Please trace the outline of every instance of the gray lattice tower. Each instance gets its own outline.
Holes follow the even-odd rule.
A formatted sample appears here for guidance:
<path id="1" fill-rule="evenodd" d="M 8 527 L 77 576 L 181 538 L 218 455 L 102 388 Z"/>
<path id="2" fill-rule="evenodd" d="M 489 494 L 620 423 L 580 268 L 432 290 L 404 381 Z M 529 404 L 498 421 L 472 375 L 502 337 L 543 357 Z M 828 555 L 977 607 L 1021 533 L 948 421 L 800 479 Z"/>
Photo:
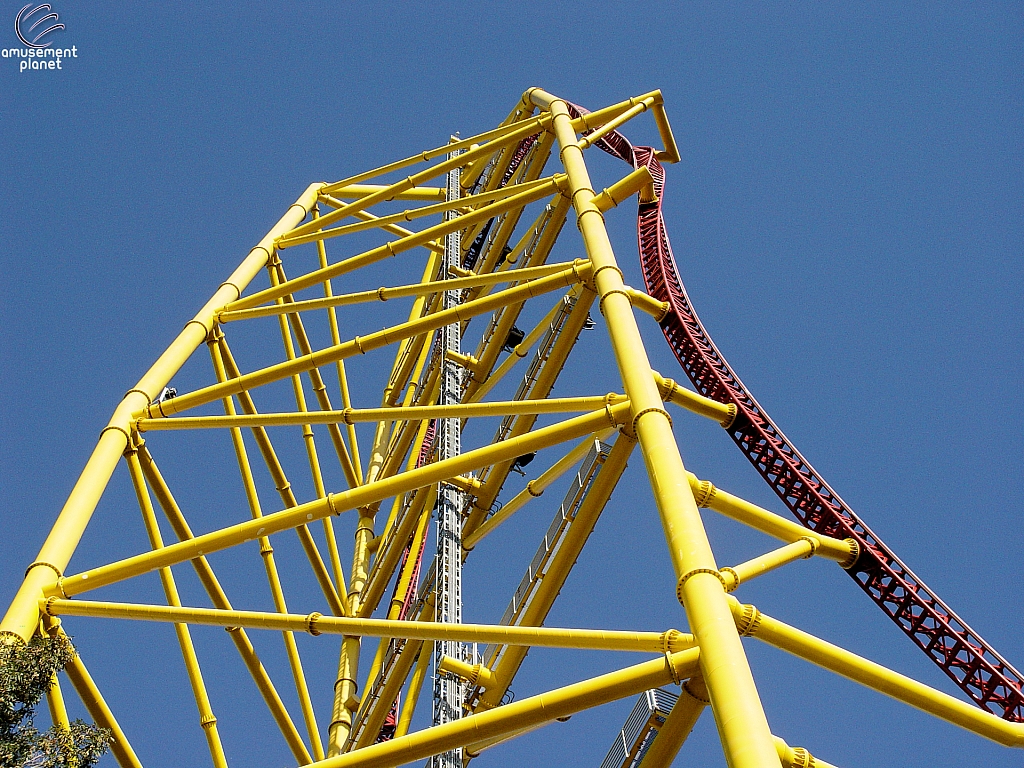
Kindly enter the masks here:
<path id="1" fill-rule="evenodd" d="M 436 564 L 436 621 L 444 623 L 461 623 L 462 604 L 461 599 L 461 514 L 464 493 L 454 486 L 442 482 L 438 492 Z M 462 660 L 462 644 L 452 641 L 435 642 L 434 670 L 433 723 L 439 725 L 460 718 L 465 685 L 459 678 L 437 671 L 441 660 L 445 656 Z M 441 351 L 447 356 L 443 358 L 439 405 L 453 405 L 460 403 L 462 398 L 462 369 L 447 357 L 448 352 L 460 353 L 461 323 L 456 321 L 440 330 Z M 460 454 L 460 420 L 456 418 L 438 420 L 438 462 Z M 457 231 L 445 237 L 442 275 L 445 280 L 452 277 L 451 267 L 461 267 L 461 233 Z M 462 768 L 462 749 L 456 749 L 436 756 L 433 761 L 434 768 Z M 447 176 L 447 199 L 452 200 L 460 198 L 461 170 L 455 167 Z M 443 296 L 443 309 L 452 308 L 461 302 L 461 291 L 446 291 Z M 458 215 L 454 210 L 445 214 L 446 221 Z"/>

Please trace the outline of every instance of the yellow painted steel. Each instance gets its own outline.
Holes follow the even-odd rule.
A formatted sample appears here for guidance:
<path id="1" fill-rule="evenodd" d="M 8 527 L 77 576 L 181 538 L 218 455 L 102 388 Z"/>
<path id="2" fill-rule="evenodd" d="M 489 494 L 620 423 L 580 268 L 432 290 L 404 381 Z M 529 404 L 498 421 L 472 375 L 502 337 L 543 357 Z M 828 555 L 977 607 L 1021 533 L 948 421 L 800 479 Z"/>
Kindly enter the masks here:
<path id="1" fill-rule="evenodd" d="M 773 537 L 791 543 L 806 539 L 814 541 L 815 555 L 836 561 L 844 568 L 851 568 L 859 555 L 859 545 L 852 539 L 841 540 L 811 531 L 794 521 L 782 517 L 722 490 L 713 485 L 710 481 L 701 481 L 691 473 L 687 473 L 691 490 L 699 506 L 711 509 Z"/>
<path id="2" fill-rule="evenodd" d="M 200 717 L 200 724 L 203 729 L 215 768 L 226 768 L 227 762 L 217 728 L 217 719 L 214 715 L 189 629 L 184 622 L 175 624 L 175 630 Z M 146 486 L 138 456 L 138 446 L 132 443 L 125 452 L 125 456 L 134 488 L 140 504 L 146 529 L 153 549 L 158 550 L 164 546 L 152 501 Z M 170 567 L 160 569 L 160 577 L 169 607 L 180 607 L 180 598 Z"/>
<path id="3" fill-rule="evenodd" d="M 318 768 L 346 768 L 353 765 L 362 768 L 385 768 L 424 758 L 465 744 L 478 742 L 571 715 L 577 712 L 635 694 L 650 688 L 668 684 L 690 676 L 697 668 L 699 655 L 696 648 L 674 654 L 525 699 L 386 742 L 369 746 L 362 750 L 318 763 Z"/>
<path id="4" fill-rule="evenodd" d="M 474 367 L 470 385 L 471 394 L 467 395 L 466 400 L 470 402 L 479 402 L 490 392 L 519 361 L 525 358 L 536 343 L 549 328 L 557 313 L 561 310 L 567 297 L 562 297 L 512 351 L 506 359 L 492 372 L 488 373 L 486 363 L 479 359 Z"/>
<path id="5" fill-rule="evenodd" d="M 142 765 L 123 730 L 99 690 L 78 653 L 76 653 L 70 664 L 65 668 L 65 672 L 90 716 L 96 724 L 110 731 L 110 749 L 121 768 L 142 768 Z M 67 637 L 61 625 L 60 619 L 43 617 L 42 626 L 47 635 Z"/>
<path id="6" fill-rule="evenodd" d="M 388 345 L 445 326 L 457 320 L 463 321 L 498 308 L 510 301 L 538 296 L 587 278 L 589 270 L 572 268 L 504 291 L 380 331 L 310 354 L 183 395 L 140 408 L 135 417 L 164 417 L 294 375 Z"/>
<path id="7" fill-rule="evenodd" d="M 590 492 L 577 511 L 574 520 L 550 561 L 535 592 L 517 620 L 519 626 L 539 626 L 543 624 L 621 476 L 636 443 L 626 435 L 620 434 L 592 483 Z M 503 653 L 499 662 L 491 668 L 498 683 L 481 695 L 480 706 L 486 708 L 498 706 L 526 656 L 527 648 L 511 647 Z"/>
<path id="8" fill-rule="evenodd" d="M 474 275 L 439 281 L 431 281 L 396 287 L 381 287 L 375 290 L 358 292 L 350 294 L 293 302 L 285 306 L 277 305 L 232 311 L 223 311 L 217 314 L 218 322 L 226 322 L 272 316 L 289 313 L 350 305 L 369 302 L 427 295 L 442 290 L 452 290 L 540 278 L 574 267 L 581 269 L 587 265 L 582 259 L 569 263 L 563 262 L 482 275 Z"/>
<path id="9" fill-rule="evenodd" d="M 736 621 L 742 632 L 909 705 L 1006 746 L 1024 747 L 1024 723 L 1011 723 L 968 703 L 962 701 L 768 616 L 750 605 L 744 605 L 730 597 L 731 605 Z"/>
<path id="10" fill-rule="evenodd" d="M 348 425 L 347 432 L 351 461 L 354 466 L 355 476 L 355 484 L 362 484 L 362 477 L 359 448 L 355 430 L 352 425 Z M 335 362 L 343 408 L 351 408 L 351 400 L 344 360 Z M 341 343 L 340 330 L 336 311 L 334 307 L 328 307 L 328 320 L 331 336 L 331 345 L 337 345 Z M 325 246 L 322 241 L 317 243 L 318 264 L 320 268 L 325 268 L 328 264 Z M 333 296 L 332 282 L 328 279 L 323 282 L 324 299 L 330 300 Z M 319 208 L 315 205 L 310 213 L 314 219 L 319 217 Z M 344 589 L 344 579 L 339 577 L 337 582 L 339 590 Z"/>
<path id="11" fill-rule="evenodd" d="M 86 616 L 273 630 L 306 632 L 313 635 L 328 634 L 424 640 L 445 640 L 527 646 L 627 651 L 651 653 L 677 652 L 693 647 L 693 636 L 672 629 L 662 633 L 541 627 L 436 623 L 432 622 L 330 617 L 315 613 L 306 615 L 169 606 L 145 605 L 50 598 L 40 603 L 44 612 L 51 616 Z"/>
<path id="12" fill-rule="evenodd" d="M 400 213 L 371 218 L 371 220 L 303 234 L 288 235 L 279 239 L 276 244 L 279 249 L 354 233 L 418 218 L 440 214 L 450 210 L 469 211 L 475 210 L 478 204 L 491 203 L 535 190 L 542 190 L 544 197 L 564 188 L 565 181 L 564 176 L 558 175 L 554 177 L 511 186 L 449 201 L 407 210 Z M 335 211 L 320 219 L 321 226 L 330 218 L 335 218 L 339 211 Z M 351 208 L 351 204 L 342 208 Z M 418 233 L 409 233 L 414 236 Z"/>
<path id="13" fill-rule="evenodd" d="M 682 682 L 679 697 L 651 745 L 637 768 L 669 768 L 709 702 L 707 689 L 699 675 Z"/>
<path id="14" fill-rule="evenodd" d="M 351 184 L 343 187 L 333 187 L 331 193 L 334 197 L 342 199 L 356 199 L 380 192 L 386 188 L 384 185 Z M 438 187 L 415 187 L 401 192 L 391 199 L 431 201 L 440 201 L 445 199 L 445 189 Z"/>
<path id="15" fill-rule="evenodd" d="M 466 759 L 582 710 L 660 685 L 681 685 L 680 697 L 641 761 L 642 768 L 669 767 L 706 706 L 711 708 L 729 768 L 832 768 L 771 734 L 740 639 L 749 635 L 1002 744 L 1024 748 L 1024 724 L 1012 724 L 740 604 L 727 592 L 773 569 L 816 554 L 851 569 L 861 555 L 856 542 L 822 535 L 702 481 L 684 468 L 666 402 L 730 428 L 738 409 L 686 389 L 651 368 L 635 312 L 663 321 L 671 305 L 625 284 L 605 227 L 605 216 L 632 197 L 655 203 L 654 178 L 644 166 L 595 193 L 583 154 L 638 115 L 654 120 L 664 149 L 655 154 L 664 163 L 681 159 L 659 90 L 588 113 L 536 87 L 527 91 L 499 127 L 329 184 L 310 185 L 118 405 L 75 487 L 0 625 L 0 642 L 26 643 L 36 631 L 61 635 L 60 621 L 128 619 L 173 624 L 215 767 L 227 766 L 210 700 L 221 696 L 198 666 L 208 648 L 194 646 L 189 624 L 226 628 L 297 765 L 395 766 L 461 747 Z M 692 633 L 543 627 L 638 444 L 672 562 L 674 584 Z M 500 624 L 435 623 L 435 584 L 427 581 L 429 529 L 441 482 L 463 491 L 463 560 L 485 538 L 499 539 L 501 526 L 612 437 L 579 472 L 579 479 Z M 247 506 L 234 524 L 194 534 L 153 457 L 151 445 L 198 439 L 197 429 L 227 429 Z M 65 576 L 70 559 L 122 454 L 152 550 Z M 584 650 L 654 653 L 655 660 L 510 703 L 511 688 L 532 647 L 562 648 L 580 665 Z M 461 719 L 410 733 L 437 641 L 488 645 L 483 656 L 443 657 L 436 672 L 466 681 Z M 273 611 L 236 610 L 210 565 L 209 556 L 244 544 L 260 554 Z M 736 566 L 719 568 L 701 522 L 702 506 L 783 541 L 782 547 Z M 597 395 L 571 367 L 573 350 L 597 300 L 623 392 Z M 280 632 L 308 737 L 301 736 L 246 632 L 255 628 Z M 79 657 L 65 671 L 93 720 L 113 733 L 112 752 L 122 768 L 142 768 L 139 759 Z M 499 435 L 489 444 L 475 434 L 454 458 L 435 460 L 438 419 L 501 418 Z M 77 596 L 157 571 L 169 605 L 79 600 Z M 339 654 L 336 675 L 307 681 L 295 633 L 334 636 L 310 644 Z M 190 562 L 213 608 L 182 607 L 171 567 Z M 181 377 L 198 385 L 175 397 L 165 388 L 202 343 L 208 344 L 213 375 Z M 531 454 L 558 446 L 558 459 L 514 494 L 506 482 Z M 298 569 L 271 545 L 273 535 L 295 529 L 312 572 Z M 286 593 L 298 577 L 320 586 L 310 613 L 290 613 Z M 574 212 L 584 248 L 548 264 L 570 212 Z M 410 298 L 407 320 L 376 331 L 377 302 Z M 488 400 L 520 361 L 532 357 L 531 368 L 511 400 Z M 62 692 L 56 675 L 46 696 L 54 724 L 69 727 Z M 457 322 L 463 331 L 461 352 L 438 349 L 436 331 Z M 461 401 L 440 405 L 442 373 L 462 375 Z M 218 457 L 205 446 L 228 438 L 213 433 L 190 465 L 184 482 Z M 352 549 L 348 580 L 333 517 L 343 514 Z M 330 723 L 321 733 L 314 705 L 334 683 Z M 367 374 L 363 356 L 391 345 L 394 358 Z M 463 196 L 449 201 L 442 180 L 458 167 Z M 458 231 L 463 248 L 442 274 L 442 253 Z M 233 355 L 225 331 L 235 346 L 258 338 L 260 356 Z M 339 465 L 325 459 L 313 428 L 327 432 Z M 387 376 L 380 398 L 364 403 L 367 381 Z M 178 541 L 165 544 L 155 514 L 160 507 Z M 273 487 L 281 502 L 266 514 L 260 494 Z M 384 260 L 406 253 L 376 290 Z M 266 467 L 251 465 L 245 442 L 254 440 Z M 539 416 L 582 413 L 538 428 Z M 247 582 L 237 604 L 252 605 L 256 593 Z M 241 293 L 266 268 L 268 285 Z M 446 311 L 442 296 L 459 291 L 461 303 Z M 485 325 L 477 347 L 469 347 L 467 332 Z M 363 656 L 363 637 L 378 640 L 374 653 Z M 264 397 L 281 413 L 257 411 Z M 360 454 L 358 424 L 369 426 Z M 242 323 L 272 316 L 277 324 Z M 405 226 L 428 217 L 420 232 Z"/>
<path id="16" fill-rule="evenodd" d="M 462 545 L 464 550 L 472 550 L 481 540 L 532 499 L 540 497 L 548 487 L 572 467 L 579 463 L 594 445 L 594 441 L 607 439 L 614 431 L 606 430 L 595 436 L 588 437 L 540 475 L 527 483 L 526 488 L 503 505 L 500 509 L 463 540 Z"/>
<path id="17" fill-rule="evenodd" d="M 70 723 L 59 681 L 59 676 L 55 673 L 46 694 L 47 703 L 53 725 L 65 732 L 70 732 Z"/>
<path id="18" fill-rule="evenodd" d="M 155 399 L 192 352 L 204 342 L 213 324 L 215 312 L 240 296 L 241 292 L 262 269 L 269 257 L 273 241 L 307 215 L 322 184 L 312 184 L 300 197 L 202 308 L 143 377 L 126 395 L 101 433 L 100 440 L 8 610 L 0 624 L 0 633 L 11 632 L 27 642 L 35 631 L 38 620 L 36 603 L 40 594 L 60 576 L 67 565 L 89 521 L 103 491 L 128 442 L 133 413 L 142 409 Z"/>
<path id="19" fill-rule="evenodd" d="M 433 643 L 424 643 L 417 656 L 413 673 L 410 679 L 405 705 L 402 709 L 396 726 L 395 737 L 401 737 L 408 733 L 424 681 L 426 679 L 433 650 Z"/>
<path id="20" fill-rule="evenodd" d="M 298 525 L 296 531 L 304 551 L 316 576 L 319 585 L 332 611 L 337 615 L 345 615 L 345 609 L 337 585 L 331 580 L 331 576 L 307 525 Z M 296 506 L 297 500 L 266 430 L 256 427 L 252 432 L 269 471 L 275 482 L 275 486 L 283 504 L 288 508 Z M 229 373 L 236 379 L 238 371 L 223 334 L 213 332 L 216 344 L 211 346 L 214 367 L 219 381 L 223 382 Z M 245 412 L 250 415 L 255 415 L 256 409 L 252 399 L 247 391 L 239 394 L 239 400 Z M 250 488 L 247 495 L 253 517 L 258 517 L 252 504 L 254 490 Z M 244 485 L 249 485 L 246 468 L 241 467 Z"/>
<path id="21" fill-rule="evenodd" d="M 810 536 L 806 536 L 802 539 L 732 567 L 725 567 L 720 570 L 720 574 L 723 578 L 726 590 L 730 592 L 734 590 L 741 584 L 799 559 L 806 559 L 813 556 L 818 545 L 816 539 Z"/>
<path id="22" fill-rule="evenodd" d="M 830 764 L 813 756 L 805 749 L 801 747 L 791 747 L 776 735 L 773 739 L 780 759 L 784 768 L 836 768 Z"/>
<path id="23" fill-rule="evenodd" d="M 312 760 L 282 700 L 242 627 L 233 627 L 228 633 L 294 757 L 302 765 Z M 140 463 L 147 482 L 180 542 L 194 538 L 190 527 L 144 443 L 139 450 Z M 194 570 L 213 604 L 221 610 L 232 610 L 231 604 L 205 555 L 190 560 Z"/>
<path id="24" fill-rule="evenodd" d="M 242 428 L 281 426 L 307 426 L 313 424 L 347 424 L 451 418 L 493 417 L 498 416 L 592 411 L 625 402 L 625 395 L 611 393 L 603 396 L 576 397 L 481 403 L 447 406 L 421 406 L 331 411 L 288 413 L 272 413 L 201 417 L 141 418 L 135 422 L 138 432 L 207 428 Z"/>
<path id="25" fill-rule="evenodd" d="M 731 768 L 762 768 L 780 765 L 745 654 L 730 616 L 723 584 L 714 573 L 717 569 L 657 386 L 604 224 L 603 216 L 593 202 L 594 194 L 566 103 L 533 90 L 529 93 L 536 104 L 549 110 L 567 175 L 578 224 L 586 247 L 624 388 L 634 407 L 631 428 L 640 443 L 678 579 L 678 592 L 701 650 L 701 667 L 710 695 L 726 758 Z"/>

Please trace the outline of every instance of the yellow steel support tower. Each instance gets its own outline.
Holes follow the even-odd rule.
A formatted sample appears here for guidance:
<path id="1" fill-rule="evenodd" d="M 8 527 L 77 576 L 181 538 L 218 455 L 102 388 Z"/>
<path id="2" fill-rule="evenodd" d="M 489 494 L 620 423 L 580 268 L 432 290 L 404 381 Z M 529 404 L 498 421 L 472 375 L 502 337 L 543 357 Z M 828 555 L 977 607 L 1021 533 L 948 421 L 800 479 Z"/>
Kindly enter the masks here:
<path id="1" fill-rule="evenodd" d="M 653 722 L 650 744 L 623 753 L 645 768 L 670 765 L 705 708 L 711 711 L 730 768 L 808 766 L 815 759 L 772 733 L 741 640 L 751 636 L 1001 744 L 1024 747 L 1024 724 L 1010 722 L 777 621 L 728 594 L 748 581 L 812 555 L 852 567 L 861 552 L 857 541 L 820 534 L 716 488 L 685 469 L 671 420 L 694 417 L 731 425 L 737 409 L 682 387 L 653 370 L 637 323 L 663 319 L 670 305 L 626 284 L 604 218 L 631 196 L 654 200 L 654 177 L 640 166 L 604 190 L 595 189 L 584 157 L 630 120 L 650 112 L 661 139 L 660 161 L 680 160 L 661 95 L 655 90 L 589 113 L 539 88 L 531 88 L 497 127 L 340 180 L 308 186 L 120 403 L 0 625 L 0 641 L 19 645 L 85 621 L 139 621 L 172 624 L 213 766 L 247 765 L 253 758 L 227 741 L 217 705 L 244 692 L 219 690 L 200 666 L 234 644 L 252 681 L 252 705 L 266 708 L 278 732 L 249 739 L 280 739 L 298 766 L 394 766 L 418 760 L 449 768 L 500 754 L 501 743 L 583 710 L 661 686 L 680 686 L 671 711 Z M 686 630 L 635 631 L 547 626 L 547 616 L 637 447 L 674 571 L 661 586 L 677 596 Z M 515 564 L 527 572 L 497 624 L 462 624 L 461 566 L 485 538 L 498 537 L 522 508 L 554 507 L 565 496 L 532 561 Z M 150 547 L 84 569 L 73 567 L 73 555 L 115 470 L 123 460 Z M 189 445 L 202 429 L 224 436 L 222 454 L 206 457 L 217 472 L 235 466 L 244 503 L 227 525 L 209 524 L 209 510 L 176 492 L 198 469 L 163 461 L 170 445 Z M 585 669 L 587 650 L 631 651 L 644 657 L 634 665 L 510 702 L 507 694 L 531 647 L 573 648 Z M 113 733 L 112 753 L 123 768 L 139 766 L 158 749 L 141 730 L 124 729 L 79 658 L 64 671 L 92 718 Z M 782 541 L 780 548 L 730 568 L 718 565 L 698 509 L 704 506 Z M 598 312 L 622 386 L 612 393 L 591 391 L 588 370 L 597 364 L 571 352 Z M 231 596 L 216 575 L 231 547 L 257 554 L 267 582 Z M 292 680 L 273 680 L 249 638 L 259 630 L 280 633 Z M 204 381 L 172 398 L 166 394 L 184 364 L 206 344 L 211 365 Z M 160 577 L 166 604 L 109 600 L 104 590 L 130 591 L 144 573 Z M 66 726 L 68 717 L 58 676 L 48 697 L 54 722 Z M 328 678 L 309 676 L 311 648 L 338 670 Z M 190 598 L 174 574 L 193 569 L 204 592 Z M 508 479 L 536 458 L 531 480 L 517 493 L 508 489 Z M 217 644 L 189 628 L 202 625 L 227 628 Z M 570 259 L 558 261 L 556 243 L 575 240 Z M 274 610 L 255 610 L 264 589 Z M 561 235 L 571 218 L 581 236 Z M 561 380 L 572 392 L 551 396 Z M 543 761 L 575 764 L 568 755 Z"/>

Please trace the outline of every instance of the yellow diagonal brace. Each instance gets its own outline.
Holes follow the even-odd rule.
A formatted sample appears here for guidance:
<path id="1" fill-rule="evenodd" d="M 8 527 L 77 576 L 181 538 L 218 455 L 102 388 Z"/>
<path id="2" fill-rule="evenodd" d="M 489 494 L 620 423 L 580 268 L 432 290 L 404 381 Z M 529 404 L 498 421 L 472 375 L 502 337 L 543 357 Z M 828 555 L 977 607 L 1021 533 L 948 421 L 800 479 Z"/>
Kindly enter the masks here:
<path id="1" fill-rule="evenodd" d="M 351 636 L 433 641 L 446 640 L 520 646 L 659 653 L 678 652 L 694 647 L 694 637 L 674 630 L 659 633 L 634 631 L 447 623 L 363 618 L 330 617 L 315 613 L 307 615 L 203 608 L 49 598 L 41 602 L 41 608 L 48 616 L 85 616 L 228 627 L 235 626 L 276 631 L 307 632 L 312 635 L 331 634 Z"/>
<path id="2" fill-rule="evenodd" d="M 0 625 L 0 632 L 12 632 L 28 642 L 38 625 L 37 600 L 43 589 L 56 578 L 53 568 L 60 572 L 66 567 L 128 442 L 132 415 L 156 398 L 180 367 L 205 340 L 212 326 L 215 311 L 236 298 L 266 263 L 274 239 L 303 219 L 315 202 L 321 183 L 310 186 L 235 270 L 134 387 L 128 393 L 117 407 L 90 458 Z"/>
<path id="3" fill-rule="evenodd" d="M 415 187 L 399 193 L 392 199 L 407 200 L 440 201 L 446 198 L 446 189 L 439 187 Z M 382 191 L 388 185 L 351 184 L 340 188 L 333 188 L 332 196 L 343 199 L 357 199 Z M 328 195 L 320 194 L 321 199 L 328 198 Z M 341 207 L 340 203 L 333 207 Z"/>
<path id="4" fill-rule="evenodd" d="M 507 303 L 538 296 L 585 279 L 589 272 L 585 269 L 568 269 L 553 275 L 510 288 L 504 291 L 383 330 L 288 361 L 214 385 L 145 407 L 136 414 L 136 418 L 167 416 L 299 373 L 376 349 L 442 327 L 458 320 L 462 321 L 493 310 Z"/>
<path id="5" fill-rule="evenodd" d="M 464 418 L 590 411 L 624 402 L 625 395 L 611 393 L 607 395 L 461 404 L 362 409 L 347 409 L 339 411 L 305 411 L 297 413 L 263 413 L 251 415 L 239 415 L 196 417 L 141 418 L 136 423 L 137 431 L 169 431 L 206 428 L 240 428 L 283 426 L 301 426 L 315 424 L 347 424 L 446 418 Z"/>
<path id="6" fill-rule="evenodd" d="M 749 635 L 895 699 L 989 739 L 1006 746 L 1024 748 L 1024 723 L 1011 723 L 972 704 L 962 701 L 768 616 L 749 605 L 743 605 L 730 596 L 730 604 L 739 627 L 744 634 Z"/>
<path id="7" fill-rule="evenodd" d="M 168 546 L 157 552 L 146 553 L 62 579 L 47 590 L 49 596 L 78 594 L 166 566 L 186 561 L 248 541 L 300 526 L 329 515 L 365 506 L 383 499 L 475 470 L 499 461 L 510 461 L 518 456 L 591 433 L 612 422 L 619 423 L 628 417 L 630 404 L 626 402 L 609 408 L 552 425 L 521 436 L 483 447 L 446 460 L 428 465 L 317 500 Z"/>
<path id="8" fill-rule="evenodd" d="M 484 208 L 427 228 L 411 235 L 387 243 L 326 267 L 293 279 L 279 286 L 266 289 L 223 305 L 219 308 L 232 310 L 253 307 L 316 285 L 324 281 L 391 257 L 444 236 L 478 221 L 483 221 L 511 210 L 525 206 L 549 196 L 548 187 L 540 187 L 504 199 Z"/>
<path id="9" fill-rule="evenodd" d="M 564 175 L 556 175 L 552 177 L 519 184 L 435 204 L 408 209 L 399 213 L 370 217 L 363 221 L 322 230 L 323 225 L 339 219 L 339 214 L 350 209 L 353 204 L 320 217 L 304 227 L 316 223 L 319 227 L 302 234 L 290 233 L 278 239 L 276 246 L 280 249 L 396 224 L 443 213 L 452 210 L 466 211 L 476 209 L 480 204 L 490 203 L 535 190 L 544 190 L 548 195 L 564 187 L 565 180 Z M 348 214 L 354 216 L 363 212 L 356 210 Z"/>
<path id="10" fill-rule="evenodd" d="M 330 194 L 343 187 L 393 172 L 412 165 L 471 148 L 473 144 L 485 145 L 480 149 L 488 149 L 492 152 L 523 137 L 544 129 L 551 119 L 546 115 L 540 117 L 502 126 L 475 136 L 422 152 L 420 154 L 373 169 L 324 186 L 323 192 Z M 471 159 L 467 150 L 458 157 L 465 163 Z M 479 153 L 486 158 L 488 153 Z M 391 184 L 388 189 L 394 189 Z"/>
<path id="11" fill-rule="evenodd" d="M 571 262 L 561 262 L 534 267 L 473 276 L 392 287 L 383 287 L 373 290 L 334 296 L 327 298 L 296 301 L 283 306 L 277 305 L 238 310 L 226 310 L 218 314 L 217 319 L 223 323 L 245 319 L 259 318 L 354 304 L 433 294 L 439 291 L 456 290 L 479 286 L 530 280 L 551 275 L 573 267 L 583 269 L 587 263 L 584 259 Z"/>
<path id="12" fill-rule="evenodd" d="M 498 736 L 519 731 L 638 693 L 647 689 L 664 685 L 692 676 L 698 669 L 698 650 L 691 649 L 630 667 L 453 721 L 317 763 L 315 768 L 388 768 Z"/>

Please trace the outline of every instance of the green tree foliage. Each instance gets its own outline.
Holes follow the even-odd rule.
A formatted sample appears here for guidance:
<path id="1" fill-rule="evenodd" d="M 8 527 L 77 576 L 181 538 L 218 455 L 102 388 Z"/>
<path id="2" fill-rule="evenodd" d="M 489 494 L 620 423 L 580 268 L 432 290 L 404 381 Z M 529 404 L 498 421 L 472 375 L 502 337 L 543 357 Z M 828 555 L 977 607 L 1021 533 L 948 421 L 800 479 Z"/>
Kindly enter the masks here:
<path id="1" fill-rule="evenodd" d="M 64 636 L 45 637 L 35 636 L 29 644 L 0 642 L 0 766 L 12 768 L 91 768 L 106 751 L 110 738 L 109 731 L 77 720 L 70 724 L 70 731 L 55 725 L 41 734 L 33 725 L 36 706 L 49 688 L 53 675 L 73 660 L 75 653 L 72 643 Z"/>

